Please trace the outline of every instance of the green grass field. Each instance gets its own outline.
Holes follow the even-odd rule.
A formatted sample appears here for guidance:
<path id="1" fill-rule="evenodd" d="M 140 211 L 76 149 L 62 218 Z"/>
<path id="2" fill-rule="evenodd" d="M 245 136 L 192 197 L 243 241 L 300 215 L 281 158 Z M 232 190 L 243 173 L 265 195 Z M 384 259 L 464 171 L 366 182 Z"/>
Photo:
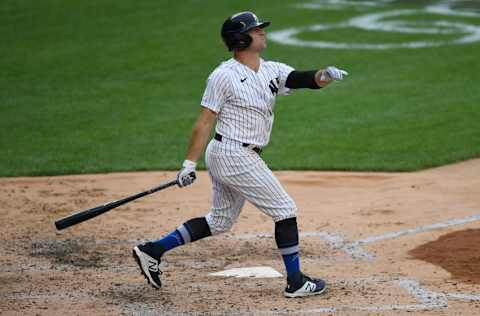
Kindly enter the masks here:
<path id="1" fill-rule="evenodd" d="M 253 10 L 261 17 L 273 21 L 269 31 L 318 23 L 336 23 L 367 12 L 378 12 L 394 9 L 417 9 L 433 1 L 398 1 L 382 7 L 368 9 L 318 10 L 293 8 L 300 2 L 274 1 L 129 1 L 3 0 L 0 6 L 0 130 L 0 176 L 75 174 L 120 171 L 177 169 L 183 161 L 191 127 L 197 115 L 207 76 L 220 62 L 230 57 L 219 37 L 220 25 L 226 17 L 237 11 Z M 480 42 L 427 48 L 378 50 L 328 49 L 288 46 L 270 42 L 263 58 L 285 62 L 299 69 L 312 69 L 334 64 L 351 72 L 348 79 L 320 91 L 297 91 L 294 95 L 277 99 L 275 125 L 270 143 L 263 156 L 272 169 L 360 170 L 404 171 L 420 169 L 480 156 Z M 404 34 L 362 31 L 350 27 L 339 30 L 307 32 L 298 37 L 316 40 L 368 42 L 378 41 L 387 43 L 427 39 L 450 40 L 452 34 L 434 35 Z M 438 17 L 438 19 L 480 25 L 479 17 Z M 430 21 L 435 17 L 428 13 L 423 19 Z M 409 18 L 419 21 L 421 14 Z"/>

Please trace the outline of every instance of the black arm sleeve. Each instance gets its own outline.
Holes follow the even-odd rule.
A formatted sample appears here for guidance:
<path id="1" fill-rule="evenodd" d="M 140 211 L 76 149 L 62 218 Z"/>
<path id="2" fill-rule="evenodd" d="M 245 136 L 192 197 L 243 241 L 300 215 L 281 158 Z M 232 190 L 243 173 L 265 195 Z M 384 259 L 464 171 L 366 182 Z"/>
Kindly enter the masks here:
<path id="1" fill-rule="evenodd" d="M 307 88 L 313 89 L 317 89 L 322 88 L 317 85 L 317 84 L 315 80 L 315 75 L 317 72 L 317 70 L 312 70 L 308 71 L 293 71 L 288 75 L 285 86 L 288 88 L 292 89 Z"/>

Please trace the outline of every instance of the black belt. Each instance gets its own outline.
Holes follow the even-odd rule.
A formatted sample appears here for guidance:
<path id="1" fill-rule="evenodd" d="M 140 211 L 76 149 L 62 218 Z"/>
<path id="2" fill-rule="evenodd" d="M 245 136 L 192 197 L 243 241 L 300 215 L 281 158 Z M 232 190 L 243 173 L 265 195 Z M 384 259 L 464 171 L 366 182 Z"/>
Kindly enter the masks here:
<path id="1" fill-rule="evenodd" d="M 255 146 L 252 145 L 247 143 L 242 143 L 243 148 L 244 147 L 248 147 L 254 151 L 258 154 L 261 154 L 262 150 L 262 148 Z M 223 136 L 221 134 L 215 133 L 214 139 L 221 142 L 223 138 Z"/>

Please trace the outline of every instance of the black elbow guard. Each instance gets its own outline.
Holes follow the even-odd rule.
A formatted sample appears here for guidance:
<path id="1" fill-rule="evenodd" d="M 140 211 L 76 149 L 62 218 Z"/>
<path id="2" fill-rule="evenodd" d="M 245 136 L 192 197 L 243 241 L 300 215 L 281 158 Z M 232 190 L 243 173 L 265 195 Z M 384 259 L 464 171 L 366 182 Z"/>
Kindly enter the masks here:
<path id="1" fill-rule="evenodd" d="M 322 88 L 317 85 L 317 84 L 315 80 L 315 75 L 317 72 L 317 70 L 313 70 L 309 71 L 293 71 L 288 75 L 285 86 L 288 88 L 292 89 L 307 88 L 313 89 L 317 89 Z"/>

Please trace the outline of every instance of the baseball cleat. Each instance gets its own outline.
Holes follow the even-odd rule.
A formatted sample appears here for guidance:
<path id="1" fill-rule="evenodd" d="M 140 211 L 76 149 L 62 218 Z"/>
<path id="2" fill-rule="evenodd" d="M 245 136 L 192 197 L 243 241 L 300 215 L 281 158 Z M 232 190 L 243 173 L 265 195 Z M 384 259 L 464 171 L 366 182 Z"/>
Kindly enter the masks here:
<path id="1" fill-rule="evenodd" d="M 316 295 L 323 293 L 326 289 L 326 284 L 324 280 L 311 278 L 307 276 L 300 272 L 297 272 L 296 274 L 287 277 L 287 286 L 284 292 L 284 296 L 288 298 L 302 297 Z"/>
<path id="2" fill-rule="evenodd" d="M 147 280 L 154 288 L 159 289 L 161 286 L 160 276 L 162 273 L 159 268 L 161 261 L 160 256 L 155 256 L 155 250 L 151 242 L 147 242 L 147 243 L 139 245 L 133 248 L 133 256 L 138 264 L 140 268 L 142 273 Z"/>

